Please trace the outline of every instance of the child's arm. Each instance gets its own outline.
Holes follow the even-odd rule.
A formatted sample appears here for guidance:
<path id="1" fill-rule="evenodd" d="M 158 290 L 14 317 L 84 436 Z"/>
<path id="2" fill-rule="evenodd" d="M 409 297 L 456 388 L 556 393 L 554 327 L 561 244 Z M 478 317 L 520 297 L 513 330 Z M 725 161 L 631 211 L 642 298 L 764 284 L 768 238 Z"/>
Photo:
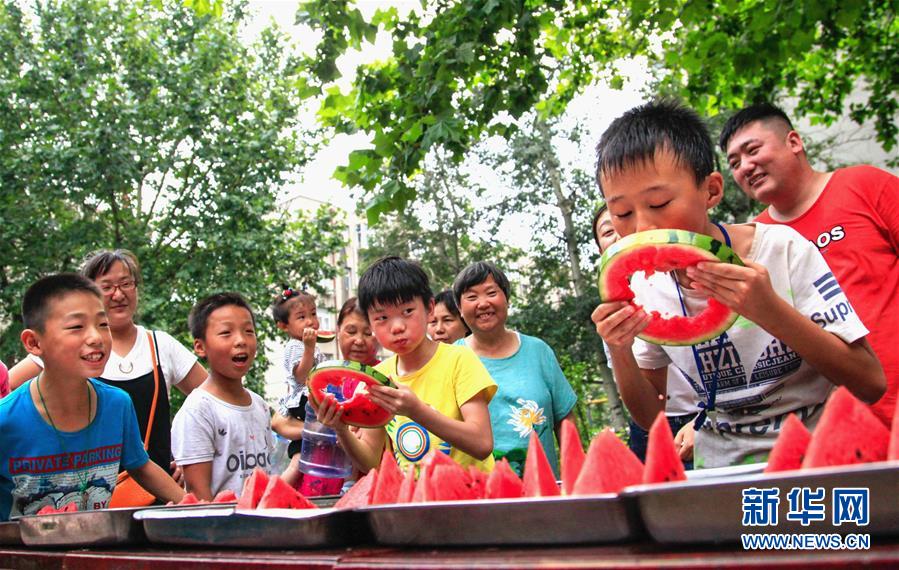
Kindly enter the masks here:
<path id="1" fill-rule="evenodd" d="M 400 385 L 396 388 L 384 386 L 372 386 L 369 390 L 369 396 L 373 402 L 383 407 L 392 413 L 406 416 L 423 426 L 427 430 L 463 452 L 480 460 L 486 459 L 493 452 L 493 439 L 488 406 L 488 398 L 486 390 L 482 390 L 459 407 L 463 420 L 456 420 L 448 417 L 422 402 L 408 386 Z"/>
<path id="2" fill-rule="evenodd" d="M 271 427 L 273 431 L 285 438 L 292 441 L 299 441 L 302 437 L 304 423 L 297 418 L 282 415 L 276 411 L 271 418 Z"/>
<path id="3" fill-rule="evenodd" d="M 346 451 L 356 468 L 365 473 L 379 466 L 386 440 L 386 432 L 385 428 L 361 429 L 362 435 L 351 432 L 347 425 L 340 420 L 342 412 L 337 406 L 337 399 L 331 394 L 327 394 L 316 411 L 316 418 L 323 424 L 335 430 L 340 446 Z"/>
<path id="4" fill-rule="evenodd" d="M 845 386 L 858 398 L 869 403 L 876 402 L 886 391 L 886 379 L 879 362 L 864 338 L 849 343 L 819 326 L 777 295 L 772 286 L 767 270 L 759 264 L 744 261 L 745 267 L 722 263 L 704 262 L 687 269 L 687 276 L 692 280 L 691 287 L 719 301 L 755 323 L 786 344 L 835 385 Z"/>
<path id="5" fill-rule="evenodd" d="M 210 501 L 214 498 L 211 488 L 212 470 L 212 462 L 209 461 L 182 466 L 183 476 L 187 491 L 193 493 L 198 499 Z"/>
<path id="6" fill-rule="evenodd" d="M 10 390 L 14 390 L 28 380 L 37 376 L 42 372 L 42 368 L 30 358 L 26 356 L 23 360 L 19 362 L 9 369 L 9 384 Z"/>
<path id="7" fill-rule="evenodd" d="M 152 461 L 148 460 L 140 467 L 128 470 L 129 475 L 142 487 L 164 503 L 170 501 L 177 503 L 181 501 L 185 493 L 183 489 L 160 467 Z M 208 500 L 212 499 L 211 495 L 208 497 L 200 497 Z"/>
<path id="8" fill-rule="evenodd" d="M 300 384 L 304 384 L 314 364 L 314 352 L 317 339 L 317 330 L 310 328 L 304 328 L 302 341 L 305 349 L 301 358 L 297 363 L 292 372 L 296 381 Z"/>
<path id="9" fill-rule="evenodd" d="M 645 429 L 649 429 L 660 411 L 664 411 L 667 389 L 667 368 L 649 369 L 640 369 L 633 355 L 632 347 L 635 337 L 651 322 L 651 316 L 641 309 L 637 310 L 627 302 L 609 302 L 600 304 L 591 315 L 597 331 L 609 347 L 613 372 L 622 400 L 636 423 Z"/>

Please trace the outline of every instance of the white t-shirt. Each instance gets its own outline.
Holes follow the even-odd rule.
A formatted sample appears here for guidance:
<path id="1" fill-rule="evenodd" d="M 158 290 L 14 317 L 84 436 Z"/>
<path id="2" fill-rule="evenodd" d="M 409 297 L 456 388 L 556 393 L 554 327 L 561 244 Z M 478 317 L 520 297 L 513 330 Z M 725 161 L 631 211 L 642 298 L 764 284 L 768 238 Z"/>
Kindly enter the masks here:
<path id="1" fill-rule="evenodd" d="M 710 418 L 696 435 L 695 452 L 697 467 L 716 467 L 763 460 L 772 447 L 782 422 L 793 411 L 811 428 L 816 424 L 820 410 L 834 385 L 785 344 L 748 319 L 740 317 L 722 336 L 692 347 L 657 346 L 637 339 L 634 344 L 634 354 L 640 368 L 655 369 L 674 363 L 703 402 L 717 370 L 717 430 L 713 430 Z M 767 267 L 775 293 L 803 314 L 849 344 L 863 337 L 867 332 L 824 260 L 813 244 L 788 226 L 756 224 L 755 236 L 747 259 Z M 634 276 L 630 285 L 640 299 L 652 298 L 652 306 L 670 314 L 682 314 L 677 285 L 669 274 L 654 274 L 648 279 L 641 275 Z M 688 313 L 693 316 L 704 308 L 707 298 L 691 290 L 681 289 Z M 702 363 L 701 382 L 696 358 Z"/>
<path id="2" fill-rule="evenodd" d="M 683 416 L 697 413 L 699 411 L 698 398 L 695 392 L 679 370 L 675 367 L 669 365 L 667 373 L 667 383 L 665 412 L 666 416 Z M 612 357 L 608 346 L 603 340 L 603 347 L 607 362 L 611 367 Z"/>
<path id="3" fill-rule="evenodd" d="M 305 378 L 297 380 L 294 375 L 293 371 L 302 358 L 305 352 L 305 346 L 301 340 L 291 339 L 285 347 L 283 362 L 288 391 L 279 403 L 278 413 L 283 416 L 287 416 L 291 408 L 299 407 L 303 396 L 306 392 Z M 318 365 L 327 359 L 316 345 L 313 354 L 313 366 Z"/>
<path id="4" fill-rule="evenodd" d="M 147 337 L 147 329 L 136 324 L 137 332 L 135 343 L 127 354 L 121 357 L 112 350 L 101 377 L 107 380 L 115 382 L 135 379 L 152 372 L 151 344 Z M 192 352 L 166 332 L 162 331 L 155 331 L 159 352 L 159 358 L 162 370 L 167 386 L 167 392 L 171 392 L 171 387 L 181 382 L 187 375 L 198 359 Z M 38 356 L 28 355 L 39 366 L 43 368 L 43 361 Z"/>
<path id="5" fill-rule="evenodd" d="M 270 469 L 270 454 L 273 447 L 270 425 L 270 416 L 268 404 L 257 394 L 247 389 L 253 401 L 247 406 L 238 406 L 223 401 L 201 388 L 192 391 L 175 417 L 172 428 L 172 453 L 177 464 L 183 466 L 212 461 L 211 491 L 214 495 L 228 488 L 240 496 L 244 481 L 258 466 L 268 473 Z"/>

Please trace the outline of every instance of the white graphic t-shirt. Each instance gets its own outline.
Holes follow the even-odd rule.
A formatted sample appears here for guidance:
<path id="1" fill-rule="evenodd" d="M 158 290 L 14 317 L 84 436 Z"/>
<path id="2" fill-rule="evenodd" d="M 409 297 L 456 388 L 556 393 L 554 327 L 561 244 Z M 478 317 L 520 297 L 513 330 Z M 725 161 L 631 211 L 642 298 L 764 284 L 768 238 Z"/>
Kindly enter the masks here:
<path id="1" fill-rule="evenodd" d="M 717 374 L 717 429 L 713 430 L 710 417 L 695 437 L 696 467 L 713 467 L 765 460 L 787 415 L 793 411 L 810 429 L 816 425 L 822 405 L 835 386 L 785 344 L 751 321 L 741 317 L 719 337 L 692 347 L 658 346 L 636 339 L 633 352 L 641 368 L 654 369 L 674 363 L 703 402 L 708 398 L 707 392 Z M 813 244 L 789 227 L 756 224 L 756 234 L 747 259 L 766 266 L 775 292 L 809 319 L 849 343 L 864 337 L 868 332 L 859 319 L 824 260 Z M 647 300 L 651 307 L 671 315 L 683 315 L 675 280 L 668 274 L 653 274 L 649 279 L 639 274 L 633 277 L 631 285 L 639 300 Z M 695 315 L 705 308 L 707 300 L 702 294 L 680 288 L 688 314 Z"/>
<path id="2" fill-rule="evenodd" d="M 268 473 L 270 469 L 270 454 L 273 445 L 271 436 L 269 407 L 259 395 L 247 390 L 253 401 L 248 407 L 235 405 L 222 401 L 201 388 L 192 391 L 175 417 L 172 429 L 172 452 L 177 464 L 181 466 L 212 461 L 211 489 L 213 494 L 229 489 L 240 495 L 244 481 L 251 473 L 258 466 Z"/>

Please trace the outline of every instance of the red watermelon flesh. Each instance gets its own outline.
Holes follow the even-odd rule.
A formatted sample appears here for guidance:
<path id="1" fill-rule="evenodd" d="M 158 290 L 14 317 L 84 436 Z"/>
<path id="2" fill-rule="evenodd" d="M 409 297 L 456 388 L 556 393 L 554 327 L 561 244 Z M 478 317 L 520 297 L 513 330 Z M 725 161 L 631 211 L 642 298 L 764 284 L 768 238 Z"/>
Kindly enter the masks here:
<path id="1" fill-rule="evenodd" d="M 257 467 L 245 481 L 237 506 L 238 509 L 255 509 L 257 506 L 268 484 L 269 477 L 265 471 Z"/>
<path id="2" fill-rule="evenodd" d="M 897 406 L 893 416 L 892 425 L 889 448 L 888 449 L 888 460 L 899 460 L 899 400 L 897 400 Z"/>
<path id="3" fill-rule="evenodd" d="M 187 492 L 183 497 L 181 501 L 176 504 L 180 505 L 184 505 L 197 504 L 200 502 L 193 492 Z"/>
<path id="4" fill-rule="evenodd" d="M 215 503 L 223 503 L 236 502 L 238 499 L 235 493 L 231 489 L 227 489 L 222 491 L 215 495 L 212 502 Z"/>
<path id="5" fill-rule="evenodd" d="M 859 401 L 843 386 L 834 391 L 827 402 L 818 424 L 814 430 L 804 459 L 802 463 L 802 468 L 833 466 L 882 461 L 886 459 L 890 435 L 889 430 L 873 413 L 870 408 Z"/>
<path id="6" fill-rule="evenodd" d="M 422 465 L 419 470 L 419 474 L 410 503 L 431 501 L 431 495 L 432 491 L 430 483 L 430 477 L 429 475 L 431 467 L 427 465 Z"/>
<path id="7" fill-rule="evenodd" d="M 40 516 L 43 515 L 53 514 L 57 514 L 61 511 L 57 509 L 52 505 L 46 505 L 39 510 L 35 513 Z"/>
<path id="8" fill-rule="evenodd" d="M 403 475 L 392 453 L 388 449 L 384 451 L 380 464 L 378 476 L 372 496 L 371 505 L 396 503 L 397 499 L 403 479 Z"/>
<path id="9" fill-rule="evenodd" d="M 275 475 L 270 478 L 264 493 L 259 502 L 257 508 L 261 509 L 272 508 L 307 509 L 317 507 L 295 489 L 284 481 L 279 476 Z"/>
<path id="10" fill-rule="evenodd" d="M 432 471 L 429 476 L 429 482 L 431 486 L 431 495 L 430 500 L 437 501 L 469 500 L 475 498 L 469 485 L 470 475 L 459 466 L 436 465 L 431 468 Z"/>
<path id="11" fill-rule="evenodd" d="M 664 412 L 660 412 L 651 427 L 648 438 L 646 461 L 643 473 L 643 483 L 647 484 L 686 480 L 685 471 L 677 449 L 674 443 L 674 437 Z"/>
<path id="12" fill-rule="evenodd" d="M 493 471 L 488 475 L 485 486 L 485 498 L 490 499 L 521 498 L 523 485 L 521 480 L 512 469 L 507 460 L 503 458 L 495 464 Z"/>
<path id="13" fill-rule="evenodd" d="M 608 427 L 594 438 L 588 450 L 586 459 L 573 490 L 574 495 L 605 493 L 617 493 L 627 486 L 641 483 L 643 476 L 643 465 L 633 453 Z"/>
<path id="14" fill-rule="evenodd" d="M 307 382 L 310 397 L 314 405 L 318 406 L 326 395 L 330 394 L 335 398 L 342 413 L 340 418 L 344 423 L 365 428 L 383 427 L 393 418 L 392 414 L 368 398 L 368 387 L 374 385 L 394 386 L 389 378 L 378 372 L 373 368 L 363 364 L 349 361 L 327 361 L 318 365 L 310 372 Z"/>
<path id="15" fill-rule="evenodd" d="M 764 471 L 766 473 L 800 469 L 811 439 L 811 434 L 795 413 L 791 413 L 787 417 L 780 429 L 777 439 L 769 455 L 767 465 Z"/>
<path id="16" fill-rule="evenodd" d="M 566 419 L 561 422 L 561 439 L 560 444 L 561 452 L 561 456 L 560 460 L 561 466 L 562 490 L 565 495 L 570 495 L 586 457 L 575 422 Z"/>
<path id="17" fill-rule="evenodd" d="M 400 486 L 396 501 L 398 503 L 405 503 L 412 502 L 412 500 L 416 486 L 415 474 L 415 470 L 414 466 L 409 466 L 403 478 L 403 480 Z"/>
<path id="18" fill-rule="evenodd" d="M 371 500 L 378 474 L 378 469 L 372 469 L 365 476 L 360 479 L 348 490 L 346 494 L 337 501 L 334 506 L 335 508 L 352 509 L 367 506 L 371 504 Z"/>
<path id="19" fill-rule="evenodd" d="M 472 494 L 472 498 L 477 499 L 481 499 L 485 498 L 485 492 L 487 475 L 475 466 L 471 465 L 468 470 L 468 484 Z"/>
<path id="20" fill-rule="evenodd" d="M 555 476 L 535 431 L 531 431 L 524 471 L 522 497 L 558 496 L 560 492 Z"/>

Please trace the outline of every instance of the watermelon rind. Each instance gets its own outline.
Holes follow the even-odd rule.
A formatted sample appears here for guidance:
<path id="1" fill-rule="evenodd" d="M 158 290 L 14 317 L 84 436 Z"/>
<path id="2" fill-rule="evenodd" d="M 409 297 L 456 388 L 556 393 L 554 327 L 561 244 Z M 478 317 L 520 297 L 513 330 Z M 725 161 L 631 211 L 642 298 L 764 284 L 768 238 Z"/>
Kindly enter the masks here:
<path id="1" fill-rule="evenodd" d="M 367 378 L 385 386 L 396 388 L 396 386 L 389 378 L 372 367 L 358 362 L 346 360 L 329 360 L 321 363 L 313 368 L 308 377 L 307 383 L 309 387 L 309 396 L 315 406 L 321 405 L 316 380 L 329 374 L 351 372 Z M 366 422 L 354 420 L 345 415 L 341 418 L 346 424 L 366 428 L 374 428 L 386 425 L 393 416 L 384 410 L 384 414 L 380 421 Z M 380 410 L 384 409 L 375 407 Z"/>
<path id="2" fill-rule="evenodd" d="M 334 341 L 336 337 L 336 333 L 331 331 L 317 331 L 316 342 L 319 343 L 326 343 Z"/>
<path id="3" fill-rule="evenodd" d="M 598 281 L 598 288 L 601 302 L 624 301 L 633 302 L 634 295 L 629 286 L 630 275 L 626 275 L 626 281 L 618 281 L 610 277 L 619 265 L 633 259 L 634 255 L 645 256 L 638 259 L 651 259 L 658 255 L 664 256 L 666 252 L 676 252 L 696 256 L 698 262 L 703 260 L 724 262 L 742 266 L 743 262 L 731 248 L 713 237 L 683 230 L 669 229 L 659 229 L 632 234 L 619 240 L 608 248 L 601 257 Z M 679 321 L 694 327 L 699 322 L 710 320 L 709 315 L 719 315 L 718 319 L 712 323 L 702 332 L 690 337 L 682 338 L 667 337 L 662 334 L 650 332 L 655 328 L 651 325 L 637 336 L 653 344 L 676 346 L 689 346 L 717 337 L 733 325 L 738 317 L 736 312 L 728 309 L 713 299 L 709 299 L 709 308 L 698 315 L 689 317 L 677 316 L 653 322 L 669 323 L 675 327 Z M 635 270 L 669 271 L 678 267 L 645 266 Z"/>

